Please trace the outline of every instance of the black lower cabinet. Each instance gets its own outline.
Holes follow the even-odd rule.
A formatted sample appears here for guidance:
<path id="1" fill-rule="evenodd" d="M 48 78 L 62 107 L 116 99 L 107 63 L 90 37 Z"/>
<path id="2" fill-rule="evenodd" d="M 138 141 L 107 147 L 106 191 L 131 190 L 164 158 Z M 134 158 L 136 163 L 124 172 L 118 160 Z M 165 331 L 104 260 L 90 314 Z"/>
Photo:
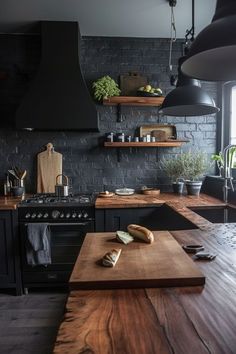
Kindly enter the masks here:
<path id="1" fill-rule="evenodd" d="M 19 247 L 18 228 L 17 215 L 17 211 L 13 210 L 2 210 L 0 213 L 0 288 L 15 288 L 17 296 L 22 294 L 21 274 L 20 270 Z"/>
<path id="2" fill-rule="evenodd" d="M 135 208 L 109 209 L 96 209 L 96 231 L 101 232 L 105 231 L 105 232 L 121 230 L 126 230 L 129 224 L 138 224 L 146 227 L 152 230 L 180 230 L 193 229 L 197 228 L 195 225 L 186 219 L 169 207 L 165 205 L 155 207 Z"/>

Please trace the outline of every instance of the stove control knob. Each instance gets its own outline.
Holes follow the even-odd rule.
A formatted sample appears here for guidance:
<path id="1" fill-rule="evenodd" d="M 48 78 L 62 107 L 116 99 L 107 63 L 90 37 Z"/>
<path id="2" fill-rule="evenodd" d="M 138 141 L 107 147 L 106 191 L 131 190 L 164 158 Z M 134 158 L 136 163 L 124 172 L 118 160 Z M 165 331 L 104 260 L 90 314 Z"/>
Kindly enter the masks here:
<path id="1" fill-rule="evenodd" d="M 82 213 L 80 211 L 77 216 L 80 220 L 82 217 Z"/>
<path id="2" fill-rule="evenodd" d="M 61 212 L 60 217 L 60 218 L 64 218 L 65 217 L 63 212 L 62 214 Z"/>
<path id="3" fill-rule="evenodd" d="M 30 212 L 29 214 L 28 212 L 25 216 L 26 219 L 29 219 L 31 216 Z"/>
<path id="4" fill-rule="evenodd" d="M 69 213 L 68 214 L 67 212 L 66 217 L 68 220 L 71 216 L 71 214 Z"/>
<path id="5" fill-rule="evenodd" d="M 46 212 L 43 216 L 43 218 L 46 218 L 44 219 L 48 218 L 49 214 L 47 213 Z"/>
<path id="6" fill-rule="evenodd" d="M 72 213 L 72 218 L 76 218 L 77 214 L 76 213 Z"/>
<path id="7" fill-rule="evenodd" d="M 52 218 L 54 219 L 58 219 L 60 215 L 60 212 L 57 210 L 53 210 L 52 213 Z"/>
<path id="8" fill-rule="evenodd" d="M 84 211 L 83 216 L 85 219 L 88 218 L 88 214 L 89 213 L 85 212 Z"/>
<path id="9" fill-rule="evenodd" d="M 36 213 L 33 213 L 31 216 L 32 219 L 36 218 Z"/>
<path id="10" fill-rule="evenodd" d="M 40 218 L 38 219 L 42 218 L 43 214 L 42 213 L 38 213 L 37 218 Z"/>

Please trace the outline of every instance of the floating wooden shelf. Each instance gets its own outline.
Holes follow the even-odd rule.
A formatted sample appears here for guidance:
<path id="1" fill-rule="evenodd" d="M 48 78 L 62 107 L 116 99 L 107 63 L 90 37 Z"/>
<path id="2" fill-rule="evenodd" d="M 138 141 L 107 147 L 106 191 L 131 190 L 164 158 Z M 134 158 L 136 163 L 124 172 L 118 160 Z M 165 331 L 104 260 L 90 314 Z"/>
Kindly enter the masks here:
<path id="1" fill-rule="evenodd" d="M 165 97 L 161 96 L 162 97 L 145 97 L 121 96 L 115 96 L 107 99 L 103 99 L 103 104 L 106 105 L 117 105 L 136 106 L 160 106 L 164 100 Z"/>
<path id="2" fill-rule="evenodd" d="M 105 142 L 104 145 L 105 147 L 114 148 L 120 148 L 139 147 L 179 147 L 183 144 L 188 142 L 188 140 L 172 140 L 168 141 L 150 142 Z"/>

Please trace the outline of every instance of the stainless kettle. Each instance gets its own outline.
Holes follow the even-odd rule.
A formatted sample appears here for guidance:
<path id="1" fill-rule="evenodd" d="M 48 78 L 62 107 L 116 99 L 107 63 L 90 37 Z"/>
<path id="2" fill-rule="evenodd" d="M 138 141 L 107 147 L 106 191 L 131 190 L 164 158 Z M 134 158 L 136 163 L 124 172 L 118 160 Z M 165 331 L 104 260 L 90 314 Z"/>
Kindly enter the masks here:
<path id="1" fill-rule="evenodd" d="M 57 197 L 65 197 L 69 195 L 69 183 L 68 178 L 67 176 L 63 174 L 59 174 L 56 178 L 55 193 Z M 61 184 L 59 183 L 59 179 L 60 175 L 62 177 Z"/>

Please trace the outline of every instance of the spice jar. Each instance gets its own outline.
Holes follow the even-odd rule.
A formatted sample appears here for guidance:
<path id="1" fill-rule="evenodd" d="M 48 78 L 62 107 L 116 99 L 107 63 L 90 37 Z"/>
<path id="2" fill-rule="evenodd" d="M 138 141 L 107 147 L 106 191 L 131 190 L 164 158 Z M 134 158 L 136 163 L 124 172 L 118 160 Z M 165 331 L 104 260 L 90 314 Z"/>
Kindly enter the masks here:
<path id="1" fill-rule="evenodd" d="M 111 132 L 107 134 L 106 137 L 106 141 L 109 142 L 113 142 L 114 140 L 114 134 L 115 133 Z"/>
<path id="2" fill-rule="evenodd" d="M 120 142 L 125 142 L 125 134 L 123 133 L 118 133 L 117 137 L 117 141 Z"/>

